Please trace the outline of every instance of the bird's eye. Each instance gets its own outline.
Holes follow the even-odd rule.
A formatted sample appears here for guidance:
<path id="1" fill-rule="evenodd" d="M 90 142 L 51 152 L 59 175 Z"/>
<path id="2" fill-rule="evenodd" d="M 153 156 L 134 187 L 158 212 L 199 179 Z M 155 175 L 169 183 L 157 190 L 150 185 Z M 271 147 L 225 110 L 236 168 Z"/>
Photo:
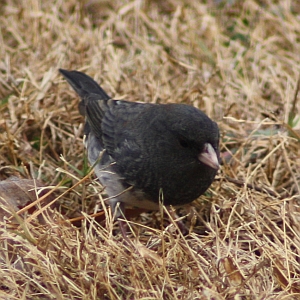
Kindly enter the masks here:
<path id="1" fill-rule="evenodd" d="M 182 139 L 179 139 L 179 142 L 182 147 L 187 148 L 189 146 L 186 140 Z"/>

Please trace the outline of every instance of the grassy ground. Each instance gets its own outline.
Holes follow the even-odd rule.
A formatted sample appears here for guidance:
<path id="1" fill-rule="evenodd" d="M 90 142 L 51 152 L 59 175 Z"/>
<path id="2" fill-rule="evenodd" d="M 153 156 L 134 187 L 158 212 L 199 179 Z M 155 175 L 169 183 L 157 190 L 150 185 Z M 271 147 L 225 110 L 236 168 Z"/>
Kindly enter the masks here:
<path id="1" fill-rule="evenodd" d="M 137 1 L 81 1 L 1 0 L 0 6 L 0 180 L 1 218 L 0 237 L 0 299 L 300 299 L 300 293 L 300 116 L 299 85 L 300 63 L 300 6 L 297 1 L 271 0 L 220 1 L 208 0 L 206 4 L 195 0 Z M 135 101 L 188 103 L 201 109 L 218 122 L 222 134 L 221 147 L 223 165 L 215 181 L 208 192 L 190 206 L 178 211 L 182 216 L 188 215 L 184 222 L 191 228 L 189 236 L 183 237 L 166 213 L 162 222 L 162 213 L 140 213 L 132 211 L 132 246 L 124 245 L 120 234 L 113 235 L 113 225 L 108 210 L 102 207 L 105 198 L 87 165 L 82 142 L 83 119 L 77 111 L 78 98 L 58 73 L 59 67 L 84 71 L 97 80 L 112 97 Z M 49 196 L 44 189 L 33 211 L 26 205 L 34 200 L 39 186 L 44 185 L 53 193 Z M 48 207 L 53 199 L 52 210 Z"/>

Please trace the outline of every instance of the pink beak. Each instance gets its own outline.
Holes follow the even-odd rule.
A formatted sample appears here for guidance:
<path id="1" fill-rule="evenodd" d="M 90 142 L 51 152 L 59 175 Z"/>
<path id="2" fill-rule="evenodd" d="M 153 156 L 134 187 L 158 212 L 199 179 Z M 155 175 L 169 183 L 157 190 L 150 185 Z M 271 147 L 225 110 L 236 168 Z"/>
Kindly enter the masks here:
<path id="1" fill-rule="evenodd" d="M 206 143 L 202 152 L 199 154 L 198 159 L 203 163 L 214 169 L 219 169 L 219 164 L 218 157 L 215 150 L 214 149 L 210 143 Z"/>

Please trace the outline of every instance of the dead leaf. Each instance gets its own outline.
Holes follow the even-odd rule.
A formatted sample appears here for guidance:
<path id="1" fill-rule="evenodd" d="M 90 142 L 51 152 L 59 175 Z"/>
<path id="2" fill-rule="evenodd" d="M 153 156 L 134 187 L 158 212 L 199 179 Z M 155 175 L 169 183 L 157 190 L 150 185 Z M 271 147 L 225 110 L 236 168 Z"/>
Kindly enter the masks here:
<path id="1" fill-rule="evenodd" d="M 161 257 L 158 254 L 142 245 L 143 244 L 137 244 L 136 247 L 137 250 L 141 256 L 141 257 L 151 259 L 151 260 L 156 262 L 157 264 L 161 266 L 163 265 L 163 261 Z"/>
<path id="2" fill-rule="evenodd" d="M 243 277 L 231 258 L 230 257 L 226 257 L 222 259 L 221 259 L 220 263 L 222 263 L 222 267 L 223 266 L 229 280 L 232 285 L 237 286 L 241 285 L 243 282 Z"/>
<path id="3" fill-rule="evenodd" d="M 37 200 L 40 197 L 48 192 L 50 188 L 46 188 L 40 181 L 32 179 L 23 179 L 16 177 L 11 177 L 0 182 L 0 221 L 10 217 L 23 208 Z M 43 204 L 51 202 L 55 198 L 51 195 L 44 199 Z M 31 213 L 37 209 L 36 205 L 26 211 L 27 213 Z"/>

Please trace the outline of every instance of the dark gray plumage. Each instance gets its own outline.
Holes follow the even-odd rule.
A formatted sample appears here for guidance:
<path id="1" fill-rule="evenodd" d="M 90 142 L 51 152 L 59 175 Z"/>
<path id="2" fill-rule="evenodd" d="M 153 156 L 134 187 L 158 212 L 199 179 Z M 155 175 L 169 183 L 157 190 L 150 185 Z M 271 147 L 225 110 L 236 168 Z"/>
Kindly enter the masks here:
<path id="1" fill-rule="evenodd" d="M 212 183 L 219 167 L 219 132 L 217 124 L 201 111 L 194 107 L 182 104 L 160 104 L 138 103 L 111 99 L 93 79 L 83 73 L 75 71 L 68 71 L 60 69 L 61 73 L 79 95 L 82 100 L 79 106 L 81 114 L 85 115 L 86 119 L 85 130 L 85 145 L 87 149 L 89 162 L 93 165 L 99 157 L 99 153 L 105 150 L 100 160 L 95 167 L 95 172 L 110 198 L 110 204 L 114 212 L 116 203 L 120 202 L 122 208 L 125 203 L 131 206 L 153 209 L 158 208 L 160 192 L 165 205 L 181 205 L 191 202 L 204 193 Z M 121 216 L 119 211 L 116 216 Z"/>

